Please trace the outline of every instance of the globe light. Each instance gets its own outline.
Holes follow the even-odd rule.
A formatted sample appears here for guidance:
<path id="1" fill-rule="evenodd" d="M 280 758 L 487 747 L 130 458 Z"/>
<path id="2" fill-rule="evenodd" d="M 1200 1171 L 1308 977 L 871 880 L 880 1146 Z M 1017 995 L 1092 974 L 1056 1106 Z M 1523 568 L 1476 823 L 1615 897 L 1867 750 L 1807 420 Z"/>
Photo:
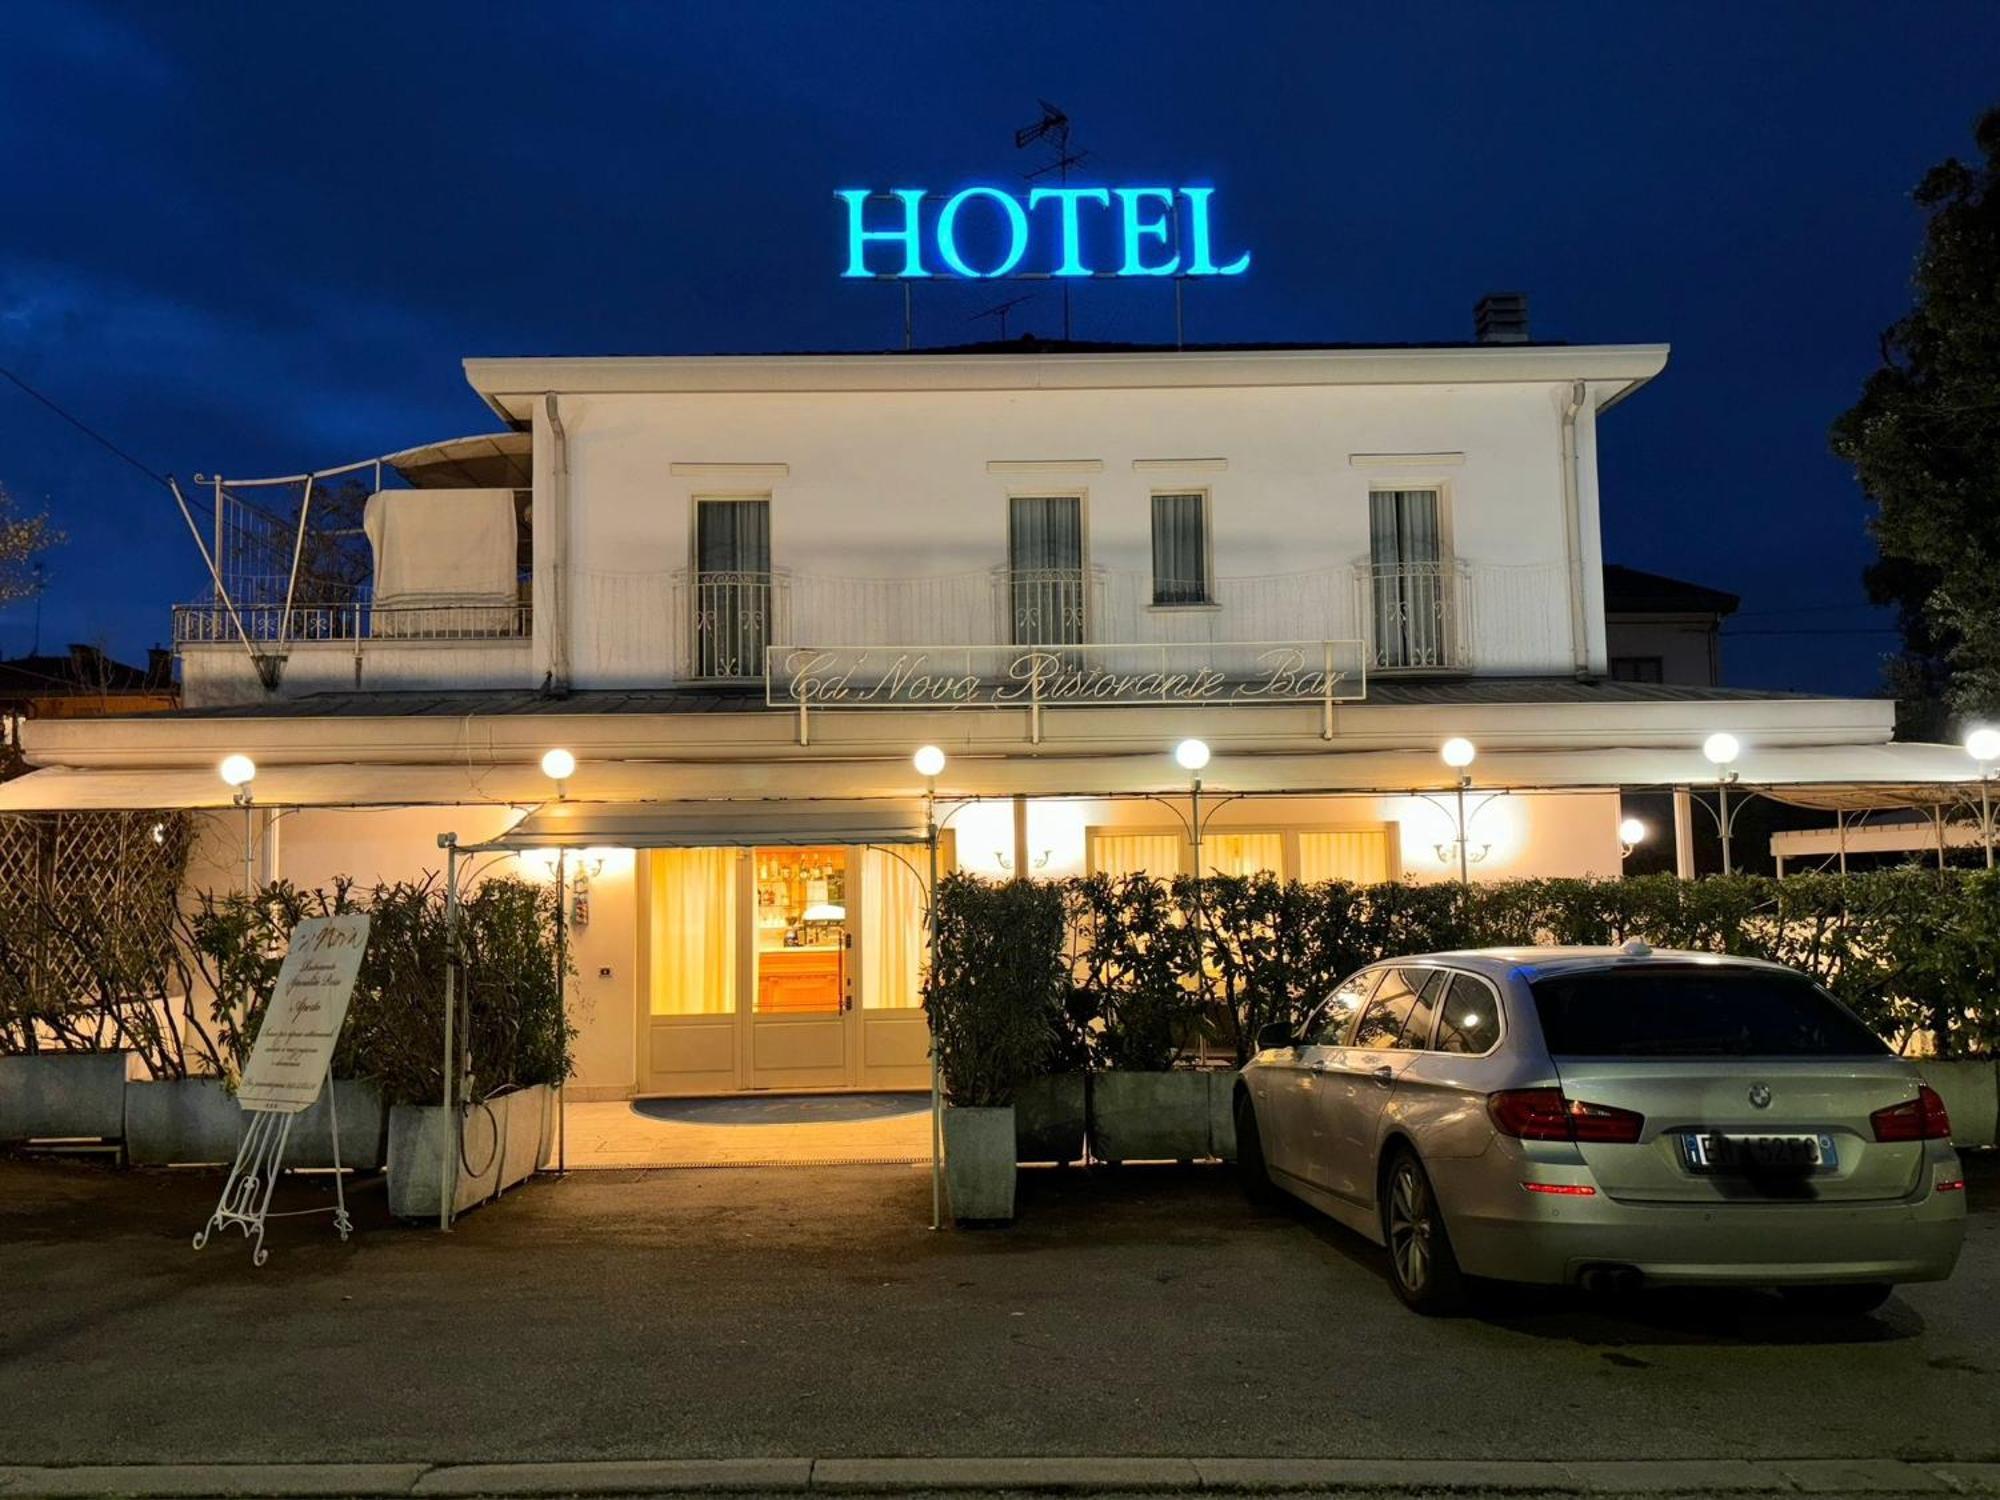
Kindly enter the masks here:
<path id="1" fill-rule="evenodd" d="M 1174 759 L 1181 768 L 1191 773 L 1198 772 L 1207 766 L 1211 757 L 1210 748 L 1201 739 L 1189 738 L 1178 743 L 1174 750 Z"/>
<path id="2" fill-rule="evenodd" d="M 1984 765 L 2000 761 L 2000 729 L 1982 726 L 1973 729 L 1965 736 L 1964 747 L 1969 756 Z"/>
<path id="3" fill-rule="evenodd" d="M 547 751 L 541 758 L 540 767 L 544 775 L 558 782 L 566 781 L 575 772 L 577 763 L 573 754 L 566 749 L 554 748 Z"/>
<path id="4" fill-rule="evenodd" d="M 912 757 L 914 767 L 919 774 L 927 779 L 934 779 L 944 771 L 947 760 L 946 754 L 940 747 L 928 744 L 919 748 Z"/>
<path id="5" fill-rule="evenodd" d="M 1476 757 L 1476 749 L 1470 740 L 1462 737 L 1454 737 L 1445 741 L 1440 750 L 1441 757 L 1447 766 L 1461 770 L 1473 763 Z"/>
<path id="6" fill-rule="evenodd" d="M 1740 744 L 1734 736 L 1725 732 L 1717 732 L 1707 737 L 1702 746 L 1702 754 L 1712 764 L 1718 767 L 1726 767 L 1736 760 L 1740 752 Z"/>
<path id="7" fill-rule="evenodd" d="M 218 768 L 218 774 L 225 783 L 234 788 L 240 788 L 250 783 L 255 777 L 257 770 L 255 763 L 249 756 L 238 753 L 229 755 L 222 760 Z"/>
<path id="8" fill-rule="evenodd" d="M 1649 831 L 1647 825 L 1638 818 L 1628 817 L 1622 820 L 1618 827 L 1618 835 L 1621 843 L 1627 846 L 1635 846 L 1645 841 Z"/>

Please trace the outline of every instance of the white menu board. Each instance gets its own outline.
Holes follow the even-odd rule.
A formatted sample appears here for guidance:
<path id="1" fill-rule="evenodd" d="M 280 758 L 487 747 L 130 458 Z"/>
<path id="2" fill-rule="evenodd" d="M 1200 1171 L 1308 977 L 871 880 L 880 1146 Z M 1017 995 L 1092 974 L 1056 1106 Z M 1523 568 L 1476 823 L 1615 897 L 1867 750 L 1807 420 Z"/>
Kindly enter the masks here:
<path id="1" fill-rule="evenodd" d="M 364 913 L 305 919 L 295 929 L 236 1095 L 243 1109 L 288 1114 L 303 1111 L 315 1101 L 327 1076 L 367 943 L 369 919 Z"/>

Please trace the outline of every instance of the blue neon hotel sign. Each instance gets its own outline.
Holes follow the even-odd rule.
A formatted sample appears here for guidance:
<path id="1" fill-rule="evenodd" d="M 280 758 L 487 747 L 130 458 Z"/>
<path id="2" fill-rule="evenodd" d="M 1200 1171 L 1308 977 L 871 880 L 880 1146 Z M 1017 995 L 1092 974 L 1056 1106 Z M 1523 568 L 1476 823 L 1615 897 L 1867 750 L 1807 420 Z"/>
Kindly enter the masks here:
<path id="1" fill-rule="evenodd" d="M 851 188 L 836 192 L 847 208 L 847 278 L 925 278 L 940 274 L 972 279 L 989 279 L 1019 274 L 1088 277 L 1240 276 L 1250 267 L 1249 251 L 1218 263 L 1212 219 L 1213 187 L 1034 187 L 1023 196 L 992 186 L 971 186 L 939 199 L 923 189 L 902 188 L 883 193 Z"/>

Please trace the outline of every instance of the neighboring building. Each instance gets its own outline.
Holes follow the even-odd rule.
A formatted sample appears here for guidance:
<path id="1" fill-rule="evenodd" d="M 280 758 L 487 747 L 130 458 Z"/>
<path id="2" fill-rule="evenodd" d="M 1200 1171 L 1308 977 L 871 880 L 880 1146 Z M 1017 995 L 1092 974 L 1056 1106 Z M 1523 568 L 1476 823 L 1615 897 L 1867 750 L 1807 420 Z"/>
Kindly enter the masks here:
<path id="1" fill-rule="evenodd" d="M 21 724 L 25 719 L 84 718 L 166 711 L 180 706 L 171 651 L 153 647 L 143 668 L 115 661 L 93 645 L 71 644 L 65 656 L 33 655 L 0 660 L 0 769 L 11 771 L 20 767 Z"/>
<path id="2" fill-rule="evenodd" d="M 1602 570 L 1610 676 L 1615 681 L 1714 686 L 1721 682 L 1720 622 L 1738 608 L 1740 601 L 1736 595 L 1617 564 L 1606 564 Z"/>
<path id="3" fill-rule="evenodd" d="M 302 539 L 271 488 L 216 481 L 214 550 L 228 595 L 175 613 L 188 707 L 171 716 L 29 727 L 38 773 L 0 791 L 0 805 L 218 809 L 198 880 L 231 885 L 254 818 L 260 874 L 310 884 L 438 869 L 440 832 L 523 851 L 479 864 L 547 875 L 561 846 L 590 889 L 573 945 L 580 1095 L 918 1084 L 928 1076 L 921 1010 L 922 882 L 925 784 L 910 754 L 933 743 L 951 756 L 936 784 L 946 864 L 985 874 L 1188 869 L 1191 778 L 1169 754 L 1186 737 L 1213 748 L 1202 778 L 1203 869 L 1365 880 L 1619 873 L 1620 789 L 1714 781 L 1699 747 L 1717 729 L 1740 736 L 1745 784 L 1947 780 L 1971 772 L 1941 747 L 1893 746 L 1890 704 L 1611 680 L 1598 487 L 1599 418 L 1664 368 L 1664 346 L 1108 349 L 1023 342 L 994 348 L 878 355 L 467 360 L 466 377 L 508 429 L 321 475 Z M 1477 742 L 1464 825 L 1438 747 L 1453 735 Z M 250 812 L 235 814 L 214 769 L 232 751 L 257 761 Z M 538 768 L 554 746 L 578 761 L 558 788 Z"/>

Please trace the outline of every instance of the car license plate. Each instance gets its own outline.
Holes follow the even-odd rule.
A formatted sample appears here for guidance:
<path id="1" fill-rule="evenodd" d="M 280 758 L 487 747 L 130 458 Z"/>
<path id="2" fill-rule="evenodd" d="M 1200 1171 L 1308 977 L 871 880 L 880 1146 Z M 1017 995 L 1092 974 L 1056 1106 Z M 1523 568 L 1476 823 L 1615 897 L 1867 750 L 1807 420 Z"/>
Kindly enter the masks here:
<path id="1" fill-rule="evenodd" d="M 1689 1169 L 1696 1172 L 1829 1171 L 1838 1165 L 1834 1143 L 1830 1135 L 1743 1135 L 1709 1132 L 1687 1132 L 1681 1136 L 1683 1159 Z"/>

